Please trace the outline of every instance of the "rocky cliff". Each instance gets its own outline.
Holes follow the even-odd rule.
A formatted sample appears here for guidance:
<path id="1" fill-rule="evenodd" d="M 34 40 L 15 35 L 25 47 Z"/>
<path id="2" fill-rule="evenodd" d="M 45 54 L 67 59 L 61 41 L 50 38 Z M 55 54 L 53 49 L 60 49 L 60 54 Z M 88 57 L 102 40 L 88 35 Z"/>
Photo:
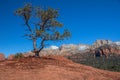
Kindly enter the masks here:
<path id="1" fill-rule="evenodd" d="M 90 50 L 92 50 L 89 52 L 96 54 L 94 56 L 98 57 L 99 56 L 106 56 L 107 57 L 113 55 L 113 54 L 120 55 L 120 46 L 119 44 L 118 46 L 119 42 L 113 42 L 109 40 L 98 40 L 91 46 Z"/>
<path id="2" fill-rule="evenodd" d="M 96 40 L 95 43 L 94 42 L 92 46 L 91 44 L 92 49 L 99 48 L 97 47 L 103 46 L 107 44 L 108 45 L 112 43 L 112 41 L 108 40 Z"/>
<path id="3" fill-rule="evenodd" d="M 80 45 L 71 44 L 63 45 L 59 48 L 61 53 L 69 53 L 69 55 L 79 53 L 93 53 L 94 55 L 95 56 L 99 56 L 97 55 L 102 56 L 103 56 L 103 55 L 107 57 L 114 54 L 120 55 L 120 42 L 119 41 L 117 42 L 113 42 L 109 40 L 96 40 L 92 45 L 78 44 Z"/>

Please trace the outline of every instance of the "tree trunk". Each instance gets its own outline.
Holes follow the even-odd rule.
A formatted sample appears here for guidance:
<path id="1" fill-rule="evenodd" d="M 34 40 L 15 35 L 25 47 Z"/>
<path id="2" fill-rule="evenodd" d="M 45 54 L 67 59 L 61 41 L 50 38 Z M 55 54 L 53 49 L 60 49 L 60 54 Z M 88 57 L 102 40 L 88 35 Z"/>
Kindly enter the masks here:
<path id="1" fill-rule="evenodd" d="M 33 45 L 34 49 L 35 57 L 39 57 L 39 52 L 36 47 L 36 39 L 33 40 Z"/>
<path id="2" fill-rule="evenodd" d="M 37 49 L 36 44 L 36 39 L 33 40 L 33 45 L 34 49 L 35 57 L 40 57 L 39 54 L 44 47 L 44 44 L 45 38 L 43 38 L 40 44 L 41 45 L 39 50 Z"/>
<path id="3" fill-rule="evenodd" d="M 39 54 L 44 47 L 44 44 L 45 38 L 43 38 L 40 44 L 41 45 L 39 50 L 37 50 L 36 55 L 37 56 L 39 56 Z"/>
<path id="4" fill-rule="evenodd" d="M 35 51 L 35 57 L 41 57 L 39 55 L 39 51 Z"/>

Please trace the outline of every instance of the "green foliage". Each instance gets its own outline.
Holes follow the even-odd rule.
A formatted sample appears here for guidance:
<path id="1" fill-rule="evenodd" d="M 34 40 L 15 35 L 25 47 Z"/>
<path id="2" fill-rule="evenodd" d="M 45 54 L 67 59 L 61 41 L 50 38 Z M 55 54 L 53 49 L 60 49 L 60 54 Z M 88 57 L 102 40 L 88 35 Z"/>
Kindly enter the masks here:
<path id="1" fill-rule="evenodd" d="M 31 17 L 32 11 L 32 6 L 29 4 L 27 4 L 23 7 L 25 8 L 20 8 L 15 11 L 15 15 L 16 14 L 23 17 L 27 22 Z"/>
<path id="2" fill-rule="evenodd" d="M 92 66 L 96 68 L 107 70 L 113 71 L 117 71 L 120 72 L 120 55 L 117 55 L 113 54 L 108 57 L 109 58 L 103 57 L 98 57 L 94 58 L 92 54 L 88 53 L 84 53 L 86 54 L 82 54 L 76 55 L 76 54 L 70 57 L 69 55 L 68 59 L 74 60 L 73 61 L 78 63 L 87 65 Z"/>
<path id="3" fill-rule="evenodd" d="M 16 53 L 14 57 L 15 58 L 22 58 L 23 56 L 23 54 L 21 53 Z"/>
<path id="4" fill-rule="evenodd" d="M 58 21 L 57 19 L 59 15 L 58 12 L 59 11 L 52 8 L 44 9 L 43 9 L 40 7 L 34 7 L 30 4 L 26 4 L 23 8 L 20 8 L 15 11 L 15 14 L 19 16 L 22 16 L 25 21 L 26 26 L 27 24 L 28 30 L 29 32 L 30 30 L 30 34 L 28 34 L 24 35 L 30 38 L 30 39 L 41 38 L 45 38 L 49 40 L 60 40 L 70 36 L 71 35 L 67 35 L 71 33 L 67 30 L 65 30 L 63 34 L 59 32 L 59 37 L 58 34 L 56 37 L 56 32 L 58 32 L 58 31 L 54 30 L 58 27 L 58 28 L 63 27 L 63 24 Z M 31 25 L 30 20 L 34 20 L 33 19 L 33 18 L 37 20 L 38 21 L 34 22 L 36 24 L 32 24 Z M 34 25 L 34 27 L 30 26 L 33 25 Z M 32 22 L 34 21 L 31 21 Z"/>

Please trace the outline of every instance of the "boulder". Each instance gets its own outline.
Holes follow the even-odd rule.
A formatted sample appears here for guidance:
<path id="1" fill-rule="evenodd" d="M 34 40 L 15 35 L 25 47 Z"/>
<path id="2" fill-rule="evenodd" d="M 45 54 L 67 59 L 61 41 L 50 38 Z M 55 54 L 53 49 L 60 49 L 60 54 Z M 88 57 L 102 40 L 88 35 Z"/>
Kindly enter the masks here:
<path id="1" fill-rule="evenodd" d="M 6 60 L 5 59 L 5 57 L 3 53 L 0 53 L 0 61 Z"/>
<path id="2" fill-rule="evenodd" d="M 7 59 L 10 60 L 14 59 L 14 55 L 12 54 L 10 54 Z"/>

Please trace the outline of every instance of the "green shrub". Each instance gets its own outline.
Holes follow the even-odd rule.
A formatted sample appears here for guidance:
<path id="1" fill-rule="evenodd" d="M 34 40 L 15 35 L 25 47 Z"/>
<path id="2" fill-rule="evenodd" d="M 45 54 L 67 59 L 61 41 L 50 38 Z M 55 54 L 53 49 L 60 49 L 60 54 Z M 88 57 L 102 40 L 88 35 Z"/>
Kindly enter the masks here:
<path id="1" fill-rule="evenodd" d="M 120 55 L 111 54 L 108 58 L 104 57 L 105 56 L 101 57 L 98 57 L 94 58 L 93 55 L 89 54 L 91 53 L 86 53 L 84 54 L 76 54 L 68 57 L 68 59 L 70 59 L 77 63 L 88 65 L 96 68 L 107 70 L 120 72 Z"/>
<path id="2" fill-rule="evenodd" d="M 23 56 L 23 54 L 21 53 L 16 53 L 14 57 L 15 58 L 22 58 Z"/>

